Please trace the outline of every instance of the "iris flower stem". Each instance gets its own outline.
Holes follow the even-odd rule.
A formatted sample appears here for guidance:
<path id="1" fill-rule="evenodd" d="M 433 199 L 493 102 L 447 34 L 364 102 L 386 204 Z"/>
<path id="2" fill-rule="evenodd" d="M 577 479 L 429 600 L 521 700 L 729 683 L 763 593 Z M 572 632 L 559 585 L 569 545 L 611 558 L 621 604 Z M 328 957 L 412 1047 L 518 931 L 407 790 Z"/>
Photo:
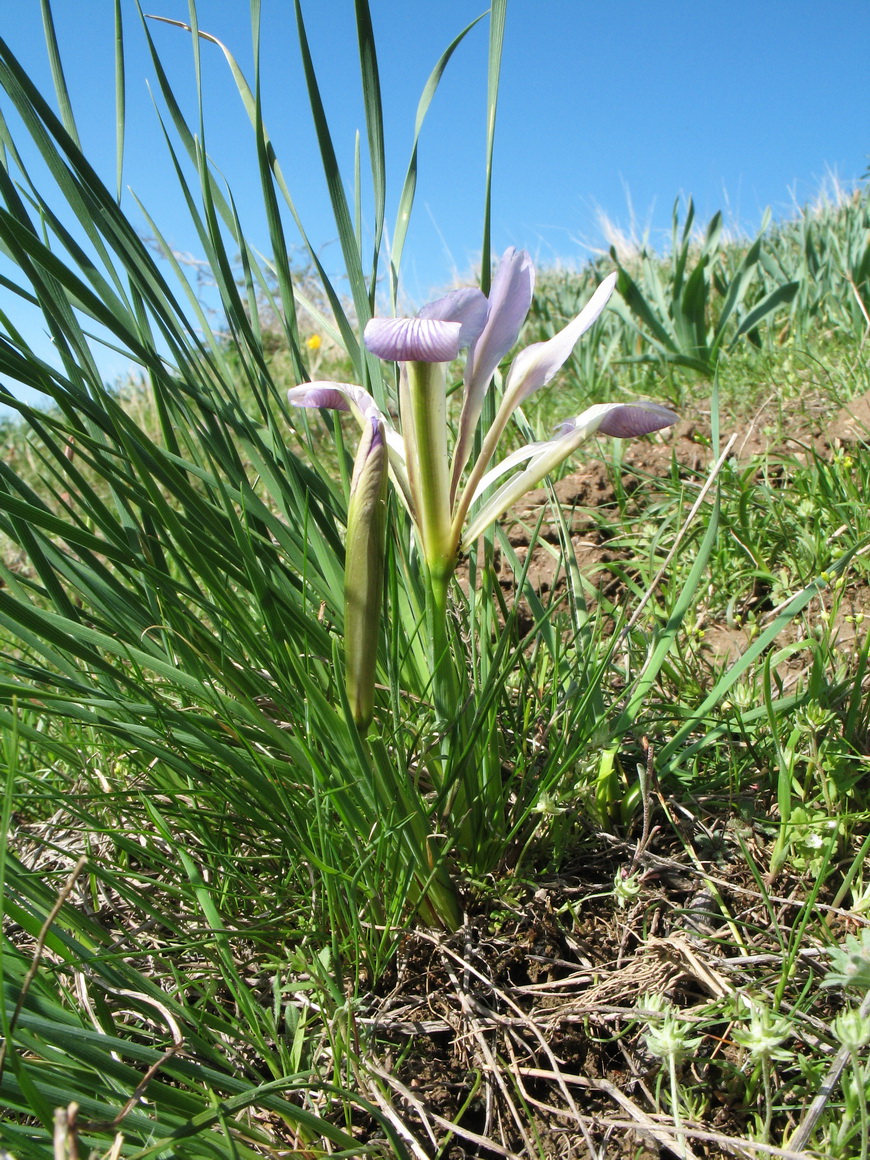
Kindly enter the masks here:
<path id="1" fill-rule="evenodd" d="M 457 675 L 450 646 L 448 627 L 448 600 L 450 577 L 453 573 L 443 576 L 431 573 L 429 578 L 430 614 L 430 636 L 432 651 L 433 692 L 439 728 L 447 727 L 456 718 L 459 698 Z"/>
<path id="2" fill-rule="evenodd" d="M 412 480 L 418 522 L 427 568 L 439 578 L 444 574 L 448 579 L 456 563 L 457 541 L 452 534 L 450 512 L 450 481 L 447 436 L 445 366 L 439 363 L 409 362 L 406 366 L 408 415 L 402 415 L 403 429 L 411 429 L 416 458 Z"/>
<path id="3" fill-rule="evenodd" d="M 360 740 L 361 750 L 386 818 L 395 810 L 408 819 L 408 826 L 404 830 L 404 837 L 414 870 L 413 899 L 424 921 L 429 925 L 442 926 L 451 931 L 458 929 L 461 924 L 460 907 L 448 867 L 442 855 L 439 839 L 431 832 L 430 820 L 410 784 L 406 787 L 395 781 L 390 772 L 385 776 L 383 770 L 392 771 L 392 760 L 382 740 L 375 736 Z"/>
<path id="4" fill-rule="evenodd" d="M 451 571 L 445 576 L 429 576 L 430 641 L 432 645 L 433 691 L 440 745 L 433 762 L 436 768 L 440 800 L 439 810 L 450 833 L 457 839 L 457 847 L 470 854 L 473 848 L 473 841 L 467 789 L 463 776 L 458 776 L 455 759 L 463 752 L 468 724 L 465 701 L 457 665 L 450 646 L 448 626 L 448 600 Z"/>

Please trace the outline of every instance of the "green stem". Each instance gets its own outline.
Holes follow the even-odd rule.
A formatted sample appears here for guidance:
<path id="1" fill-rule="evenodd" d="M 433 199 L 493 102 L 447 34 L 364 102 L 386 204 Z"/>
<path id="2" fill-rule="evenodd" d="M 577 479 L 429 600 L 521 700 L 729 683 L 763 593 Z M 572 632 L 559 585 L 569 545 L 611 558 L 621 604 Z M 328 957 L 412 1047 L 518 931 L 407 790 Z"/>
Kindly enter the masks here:
<path id="1" fill-rule="evenodd" d="M 675 1142 L 681 1156 L 686 1156 L 686 1138 L 682 1128 L 682 1120 L 680 1110 L 679 1087 L 677 1077 L 676 1057 L 669 1053 L 668 1060 L 671 1100 L 671 1112 L 675 1128 Z"/>
<path id="2" fill-rule="evenodd" d="M 432 649 L 433 692 L 439 728 L 448 727 L 457 714 L 459 694 L 457 674 L 450 646 L 448 627 L 448 600 L 450 575 L 438 576 L 430 572 L 429 581 L 430 607 L 430 638 Z"/>
<path id="3" fill-rule="evenodd" d="M 770 1143 L 770 1134 L 773 1113 L 772 1102 L 773 1091 L 772 1093 L 770 1059 L 766 1056 L 762 1058 L 762 1069 L 765 1105 L 765 1110 L 762 1134 L 762 1143 L 766 1145 Z"/>
<path id="4" fill-rule="evenodd" d="M 425 805 L 411 783 L 395 777 L 395 768 L 390 755 L 380 738 L 360 739 L 360 747 L 369 770 L 383 816 L 388 817 L 398 808 L 398 814 L 406 819 L 403 829 L 406 846 L 414 870 L 415 886 L 411 896 L 424 921 L 431 925 L 440 925 L 451 931 L 457 930 L 461 924 L 461 915 L 455 888 L 447 865 L 442 855 L 440 841 L 432 831 L 432 820 Z"/>
<path id="5" fill-rule="evenodd" d="M 465 700 L 458 659 L 453 656 L 448 628 L 448 596 L 452 568 L 445 575 L 429 575 L 429 608 L 432 655 L 433 690 L 439 745 L 433 755 L 432 765 L 437 769 L 435 780 L 439 791 L 438 810 L 457 850 L 468 856 L 473 849 L 474 829 L 470 812 L 469 794 L 461 759 L 467 734 Z"/>

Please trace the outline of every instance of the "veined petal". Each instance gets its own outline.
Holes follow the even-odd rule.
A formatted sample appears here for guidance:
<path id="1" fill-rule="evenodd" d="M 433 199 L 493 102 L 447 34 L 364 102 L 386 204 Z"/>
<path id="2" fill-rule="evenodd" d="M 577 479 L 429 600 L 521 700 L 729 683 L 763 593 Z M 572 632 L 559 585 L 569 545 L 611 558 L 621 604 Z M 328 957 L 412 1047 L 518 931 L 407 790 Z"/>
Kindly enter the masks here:
<path id="1" fill-rule="evenodd" d="M 645 435 L 671 425 L 678 421 L 679 415 L 671 409 L 647 400 L 642 400 L 627 404 L 622 404 L 612 410 L 604 419 L 598 429 L 601 434 L 619 438 L 630 438 Z"/>
<path id="2" fill-rule="evenodd" d="M 360 424 L 374 417 L 383 417 L 374 399 L 362 386 L 331 381 L 313 381 L 289 389 L 287 393 L 288 400 L 292 406 L 348 411 L 353 410 Z"/>
<path id="3" fill-rule="evenodd" d="M 402 437 L 380 410 L 372 396 L 362 386 L 332 381 L 314 381 L 290 388 L 287 393 L 288 400 L 293 407 L 320 408 L 349 412 L 353 414 L 364 433 L 371 422 L 377 420 L 388 448 L 390 468 L 403 500 L 409 512 L 413 514 L 413 505 L 406 464 L 406 449 Z"/>
<path id="4" fill-rule="evenodd" d="M 580 337 L 593 325 L 604 309 L 613 291 L 617 277 L 616 271 L 606 277 L 581 312 L 575 319 L 549 340 L 525 348 L 515 359 L 510 369 L 506 383 L 502 409 L 509 403 L 511 412 L 536 390 L 548 383 L 568 358 Z"/>
<path id="5" fill-rule="evenodd" d="M 419 318 L 447 321 L 458 321 L 461 325 L 459 346 L 461 350 L 468 347 L 478 339 L 486 324 L 489 311 L 489 304 L 485 295 L 477 288 L 462 288 L 453 291 L 435 301 L 424 306 L 418 313 Z"/>
<path id="6" fill-rule="evenodd" d="M 548 341 L 534 344 L 520 352 L 513 361 L 506 380 L 504 394 L 493 423 L 485 435 L 481 451 L 471 471 L 463 495 L 456 499 L 459 475 L 456 469 L 460 459 L 457 454 L 453 476 L 453 495 L 456 500 L 454 514 L 455 526 L 461 526 L 464 522 L 471 496 L 477 493 L 479 485 L 510 418 L 517 406 L 535 390 L 549 382 L 569 356 L 579 338 L 599 317 L 612 293 L 618 275 L 615 271 L 603 281 L 579 315 L 561 331 Z M 460 439 L 464 432 L 460 426 Z"/>
<path id="7" fill-rule="evenodd" d="M 525 469 L 508 480 L 473 516 L 462 538 L 461 549 L 466 550 L 495 519 L 536 485 L 589 437 L 596 432 L 601 422 L 612 405 L 598 404 L 590 408 L 576 419 L 564 424 L 555 437 L 542 443 Z"/>
<path id="8" fill-rule="evenodd" d="M 419 318 L 373 318 L 367 323 L 364 333 L 364 342 L 367 349 L 377 357 L 388 361 L 446 363 L 457 357 L 461 346 L 462 322 Z"/>
<path id="9" fill-rule="evenodd" d="M 559 432 L 553 439 L 524 448 L 508 457 L 506 461 L 520 462 L 524 457 L 522 453 L 534 449 L 527 467 L 507 481 L 472 518 L 461 540 L 461 550 L 465 551 L 500 514 L 515 503 L 574 452 L 580 445 L 597 432 L 622 437 L 644 434 L 669 426 L 679 417 L 668 408 L 644 401 L 629 404 L 596 404 L 574 419 L 562 424 Z M 503 465 L 499 464 L 489 473 L 490 482 L 501 474 Z"/>
<path id="10" fill-rule="evenodd" d="M 671 409 L 647 400 L 639 400 L 632 403 L 615 406 L 605 415 L 598 428 L 598 434 L 621 438 L 640 437 L 675 423 L 680 417 Z M 573 432 L 579 420 L 571 419 L 560 425 L 553 439 L 530 443 L 510 454 L 484 475 L 471 498 L 472 504 L 509 470 L 520 463 L 530 459 L 547 448 L 557 439 Z"/>
<path id="11" fill-rule="evenodd" d="M 511 247 L 503 254 L 494 276 L 488 300 L 489 304 L 487 322 L 469 358 L 470 377 L 468 381 L 471 390 L 485 389 L 501 360 L 516 342 L 531 305 L 535 283 L 535 268 L 528 253 Z"/>
<path id="12" fill-rule="evenodd" d="M 382 451 L 386 446 L 384 423 L 377 416 L 373 416 L 366 423 L 354 463 L 354 468 L 350 486 L 350 498 L 353 499 L 361 484 L 364 472 L 372 462 L 380 463 L 383 458 Z"/>
<path id="13" fill-rule="evenodd" d="M 489 297 L 486 324 L 470 351 L 465 371 L 465 392 L 453 464 L 452 491 L 454 495 L 467 460 L 486 391 L 498 365 L 516 341 L 531 304 L 535 282 L 535 269 L 529 254 L 511 247 L 504 253 L 494 276 Z"/>
<path id="14" fill-rule="evenodd" d="M 511 453 L 483 476 L 470 498 L 470 504 L 475 503 L 498 479 L 520 463 L 532 458 L 550 444 L 552 439 L 530 443 Z"/>

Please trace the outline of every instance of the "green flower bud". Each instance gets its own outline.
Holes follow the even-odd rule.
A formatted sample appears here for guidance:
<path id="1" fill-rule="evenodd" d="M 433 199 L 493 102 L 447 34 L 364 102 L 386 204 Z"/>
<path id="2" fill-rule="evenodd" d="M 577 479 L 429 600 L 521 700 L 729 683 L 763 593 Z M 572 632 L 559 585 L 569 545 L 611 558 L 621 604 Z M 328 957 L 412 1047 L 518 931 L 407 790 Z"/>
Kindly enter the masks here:
<path id="1" fill-rule="evenodd" d="M 345 575 L 345 643 L 347 696 L 355 723 L 362 731 L 369 726 L 373 715 L 376 663 L 383 587 L 388 460 L 382 425 L 378 416 L 372 416 L 365 428 L 355 461 L 348 512 Z"/>

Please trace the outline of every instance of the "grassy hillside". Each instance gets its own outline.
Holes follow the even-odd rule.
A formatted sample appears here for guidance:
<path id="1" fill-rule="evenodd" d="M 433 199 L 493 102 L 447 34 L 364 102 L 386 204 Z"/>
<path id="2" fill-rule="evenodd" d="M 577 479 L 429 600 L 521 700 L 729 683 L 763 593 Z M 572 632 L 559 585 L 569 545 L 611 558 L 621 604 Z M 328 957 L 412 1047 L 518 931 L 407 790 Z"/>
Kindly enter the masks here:
<path id="1" fill-rule="evenodd" d="M 355 720 L 345 652 L 353 627 L 344 571 L 358 425 L 349 416 L 290 408 L 285 390 L 314 378 L 364 383 L 385 418 L 404 408 L 394 366 L 368 354 L 359 339 L 383 282 L 343 232 L 353 302 L 282 257 L 267 265 L 249 246 L 190 126 L 164 90 L 177 144 L 200 168 L 192 212 L 225 309 L 220 328 L 193 312 L 182 268 L 148 249 L 59 121 L 3 48 L 0 82 L 46 159 L 45 185 L 0 168 L 0 240 L 17 273 L 4 286 L 39 309 L 59 356 L 50 366 L 2 316 L 0 397 L 10 408 L 0 472 L 0 711 L 5 779 L 0 874 L 3 915 L 2 1145 L 14 1156 L 235 1157 L 747 1155 L 867 1157 L 870 1021 L 868 678 L 870 192 L 866 187 L 741 242 L 679 210 L 670 247 L 607 255 L 580 271 L 542 270 L 516 350 L 558 335 L 614 268 L 618 291 L 558 374 L 517 408 L 500 446 L 514 452 L 592 405 L 647 398 L 676 409 L 681 422 L 643 440 L 592 439 L 467 545 L 440 607 L 423 539 L 404 505 L 396 466 L 385 510 L 384 584 L 370 636 L 375 679 L 372 722 Z M 127 384 L 104 385 L 93 354 L 96 322 L 138 369 Z M 257 111 L 263 186 L 279 255 L 281 182 Z M 482 404 L 481 441 L 510 380 L 507 358 Z M 448 368 L 450 440 L 461 430 L 462 367 Z M 38 409 L 15 397 L 13 382 L 41 389 L 50 403 Z"/>

